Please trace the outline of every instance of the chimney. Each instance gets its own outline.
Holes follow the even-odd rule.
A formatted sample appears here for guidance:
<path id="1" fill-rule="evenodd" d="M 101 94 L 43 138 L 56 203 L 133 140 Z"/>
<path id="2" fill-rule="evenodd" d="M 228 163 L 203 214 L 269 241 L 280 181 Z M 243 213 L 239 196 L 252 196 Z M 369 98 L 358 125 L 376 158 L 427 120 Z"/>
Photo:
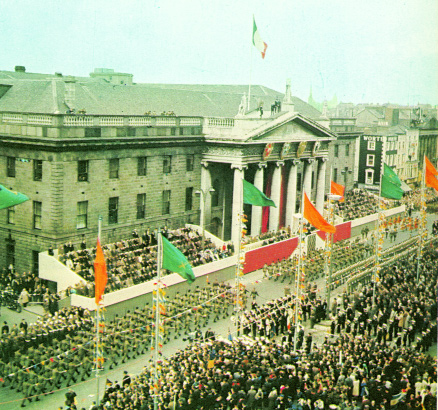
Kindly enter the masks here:
<path id="1" fill-rule="evenodd" d="M 22 66 L 19 65 L 15 66 L 15 72 L 23 72 L 23 74 L 26 70 L 25 66 Z"/>
<path id="2" fill-rule="evenodd" d="M 67 76 L 64 81 L 65 85 L 65 91 L 64 100 L 65 104 L 69 107 L 70 110 L 73 110 L 75 107 L 75 85 L 76 81 L 75 77 L 71 76 Z"/>
<path id="3" fill-rule="evenodd" d="M 291 84 L 291 80 L 287 78 L 286 85 L 286 89 L 285 94 L 282 105 L 282 111 L 294 112 L 294 105 L 292 99 Z"/>

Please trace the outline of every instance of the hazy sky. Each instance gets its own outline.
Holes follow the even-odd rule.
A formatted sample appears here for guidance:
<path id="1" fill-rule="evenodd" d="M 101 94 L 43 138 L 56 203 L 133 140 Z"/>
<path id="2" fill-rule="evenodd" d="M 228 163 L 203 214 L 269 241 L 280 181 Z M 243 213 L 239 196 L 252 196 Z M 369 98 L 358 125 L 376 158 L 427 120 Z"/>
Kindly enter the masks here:
<path id="1" fill-rule="evenodd" d="M 438 0 L 291 0 L 287 1 L 167 0 L 0 0 L 0 70 L 13 70 L 15 65 L 24 65 L 29 72 L 55 73 L 86 76 L 96 67 L 112 68 L 117 71 L 132 73 L 136 82 L 249 84 L 252 59 L 252 83 L 264 85 L 283 92 L 287 78 L 291 79 L 293 93 L 304 100 L 308 98 L 310 85 L 316 100 L 330 99 L 335 93 L 341 102 L 361 102 L 414 104 L 418 102 L 438 104 Z M 263 40 L 269 44 L 264 61 L 251 43 L 253 13 Z"/>

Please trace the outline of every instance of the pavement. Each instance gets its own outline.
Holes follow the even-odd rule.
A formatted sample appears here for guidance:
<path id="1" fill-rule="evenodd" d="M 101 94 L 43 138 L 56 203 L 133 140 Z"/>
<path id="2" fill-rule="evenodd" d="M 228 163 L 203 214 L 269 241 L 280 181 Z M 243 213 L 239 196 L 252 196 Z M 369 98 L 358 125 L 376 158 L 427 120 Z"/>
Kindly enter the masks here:
<path id="1" fill-rule="evenodd" d="M 78 409 L 88 409 L 96 399 L 97 395 L 102 398 L 107 378 L 113 382 L 122 380 L 124 370 L 130 374 L 135 375 L 141 372 L 143 368 L 149 364 L 152 359 L 151 353 L 149 352 L 114 369 L 101 371 L 98 376 L 77 384 L 70 386 L 77 394 Z M 281 278 L 276 281 L 273 277 L 269 280 L 263 278 L 263 271 L 260 270 L 247 274 L 241 278 L 241 283 L 245 285 L 248 290 L 256 289 L 258 293 L 256 301 L 260 306 L 270 300 L 284 296 L 286 283 L 281 283 Z M 27 403 L 25 408 L 32 410 L 56 410 L 64 406 L 65 394 L 69 389 L 65 387 L 43 398 L 38 402 Z M 19 314 L 5 307 L 1 307 L 1 321 L 5 320 L 10 324 L 19 323 L 23 317 L 30 323 L 36 320 L 39 314 L 43 314 L 41 305 L 30 306 Z M 22 394 L 8 388 L 0 388 L 0 410 L 16 410 L 20 409 Z M 310 329 L 310 321 L 304 322 L 305 334 L 312 333 L 313 343 L 320 344 L 330 329 L 330 321 L 328 320 L 315 325 L 313 329 Z M 230 317 L 209 324 L 203 329 L 203 333 L 209 327 L 216 334 L 226 338 L 229 330 L 233 333 L 235 326 Z M 163 348 L 163 356 L 169 357 L 178 351 L 185 348 L 190 341 L 183 338 L 174 339 L 172 338 Z M 391 243 L 386 239 L 383 246 L 385 249 L 402 242 L 413 235 L 409 232 L 399 232 L 396 242 Z M 343 293 L 345 286 L 341 286 L 331 292 L 331 299 Z M 315 281 L 318 291 L 323 291 L 325 278 L 321 278 Z M 428 231 L 430 234 L 432 224 L 436 216 L 428 214 Z M 437 357 L 437 348 L 436 344 L 428 351 L 433 356 Z M 229 280 L 229 284 L 234 284 L 234 280 Z M 290 292 L 294 292 L 293 285 Z"/>

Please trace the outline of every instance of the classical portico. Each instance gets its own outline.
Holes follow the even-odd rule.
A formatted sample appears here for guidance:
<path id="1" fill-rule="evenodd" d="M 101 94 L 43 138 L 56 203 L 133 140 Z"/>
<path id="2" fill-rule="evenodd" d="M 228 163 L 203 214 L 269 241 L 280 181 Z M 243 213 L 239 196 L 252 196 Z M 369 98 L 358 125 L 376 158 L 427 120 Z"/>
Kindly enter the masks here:
<path id="1" fill-rule="evenodd" d="M 216 206 L 205 205 L 205 214 L 207 227 L 210 219 L 220 219 L 223 227 L 221 235 L 224 240 L 231 240 L 236 243 L 240 234 L 239 214 L 243 211 L 248 219 L 248 234 L 255 236 L 268 231 L 276 231 L 280 228 L 292 226 L 293 214 L 300 211 L 303 189 L 321 213 L 324 207 L 326 166 L 329 142 L 337 138 L 330 131 L 316 123 L 296 113 L 286 113 L 273 120 L 263 123 L 254 129 L 239 133 L 235 125 L 229 136 L 218 138 L 206 136 L 207 148 L 204 158 L 201 186 L 205 187 L 213 185 L 222 187 L 222 196 L 215 201 Z M 243 179 L 249 181 L 274 201 L 276 207 L 260 207 L 243 204 Z"/>

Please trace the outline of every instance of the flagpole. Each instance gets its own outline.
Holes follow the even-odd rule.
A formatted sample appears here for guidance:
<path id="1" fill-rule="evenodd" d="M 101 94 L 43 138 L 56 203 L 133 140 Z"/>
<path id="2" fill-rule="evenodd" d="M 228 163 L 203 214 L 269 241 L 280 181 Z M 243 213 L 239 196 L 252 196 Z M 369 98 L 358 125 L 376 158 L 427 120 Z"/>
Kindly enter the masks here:
<path id="1" fill-rule="evenodd" d="M 96 403 L 99 407 L 99 394 L 100 396 L 99 389 L 99 358 L 100 360 L 99 349 L 100 340 L 99 333 L 100 321 L 99 306 L 97 303 L 95 312 L 96 318 L 95 320 L 96 324 L 96 338 L 95 361 L 95 367 L 96 389 Z M 102 217 L 103 216 L 99 215 L 98 220 L 98 241 L 100 244 L 101 232 L 101 227 Z"/>
<path id="2" fill-rule="evenodd" d="M 423 172 L 422 183 L 420 193 L 420 218 L 421 218 L 419 226 L 419 238 L 417 258 L 417 284 L 419 281 L 421 266 L 421 261 L 422 245 L 425 224 L 426 218 L 425 192 L 425 184 L 426 162 L 424 154 L 423 163 Z"/>
<path id="3" fill-rule="evenodd" d="M 162 252 L 162 238 L 160 228 L 158 228 L 158 238 L 157 261 L 157 278 L 155 300 L 154 299 L 155 307 L 155 332 L 154 365 L 154 410 L 158 410 L 158 380 L 159 340 L 160 315 L 159 308 L 159 297 L 161 276 Z"/>
<path id="4" fill-rule="evenodd" d="M 378 279 L 378 275 L 380 271 L 380 264 L 379 251 L 381 251 L 381 247 L 380 242 L 384 243 L 383 242 L 383 238 L 381 238 L 381 221 L 383 213 L 382 212 L 382 199 L 381 195 L 382 185 L 382 178 L 384 166 L 384 161 L 381 162 L 380 169 L 380 174 L 378 203 L 379 205 L 376 223 L 376 229 L 375 260 L 375 264 L 373 286 L 373 306 L 375 302 L 376 283 Z M 382 160 L 385 151 L 384 148 L 384 141 L 382 144 Z"/>
<path id="5" fill-rule="evenodd" d="M 239 214 L 239 236 L 237 246 L 238 247 L 237 252 L 237 264 L 235 285 L 236 289 L 235 315 L 236 329 L 236 336 L 240 336 L 241 309 L 240 284 L 240 279 L 242 267 L 241 260 L 242 255 L 241 250 L 241 238 L 243 234 L 243 210 Z"/>
<path id="6" fill-rule="evenodd" d="M 330 311 L 330 301 L 331 293 L 330 289 L 331 285 L 331 257 L 332 239 L 333 237 L 331 233 L 327 233 L 325 244 L 325 253 L 326 259 L 325 257 L 326 280 L 326 289 L 327 309 L 328 315 Z M 328 222 L 331 223 L 332 207 L 331 191 L 332 171 L 332 166 L 330 166 L 330 192 L 328 195 Z M 334 221 L 332 223 L 334 226 Z"/>
<path id="7" fill-rule="evenodd" d="M 251 42 L 250 61 L 250 65 L 249 82 L 248 91 L 247 110 L 249 113 L 250 107 L 251 90 L 252 74 L 252 70 L 253 50 L 253 43 L 252 45 L 253 39 L 253 34 L 252 35 Z M 253 23 L 251 32 L 253 33 L 254 17 L 254 14 L 253 16 Z"/>

